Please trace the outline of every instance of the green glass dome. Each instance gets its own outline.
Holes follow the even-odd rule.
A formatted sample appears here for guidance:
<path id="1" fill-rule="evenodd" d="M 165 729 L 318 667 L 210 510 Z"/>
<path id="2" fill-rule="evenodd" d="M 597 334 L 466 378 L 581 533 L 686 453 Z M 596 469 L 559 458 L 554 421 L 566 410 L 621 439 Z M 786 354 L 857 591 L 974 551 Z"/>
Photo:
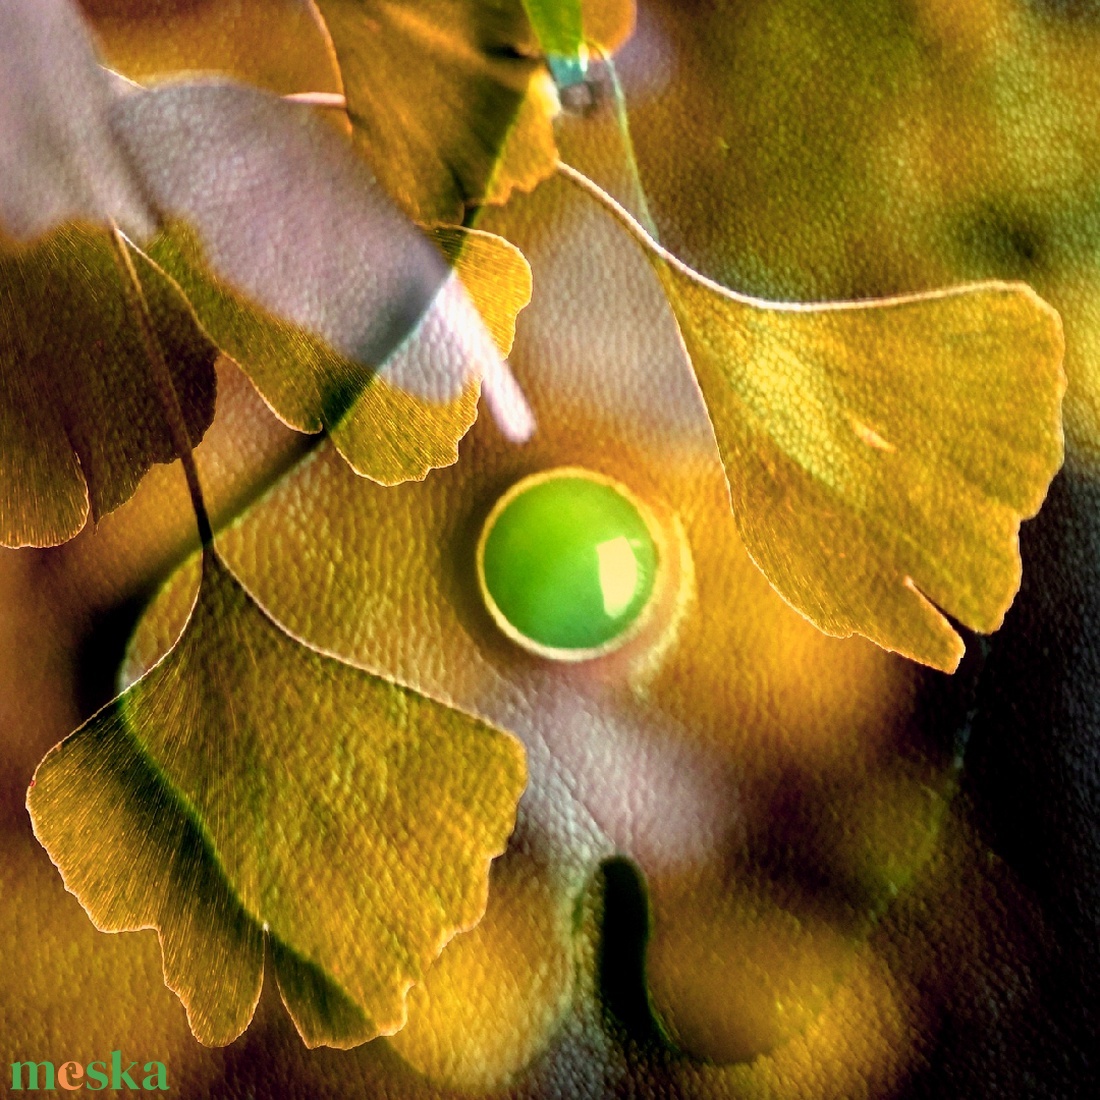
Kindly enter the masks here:
<path id="1" fill-rule="evenodd" d="M 485 603 L 498 625 L 514 641 L 537 654 L 559 660 L 582 660 L 612 651 L 633 636 L 653 595 L 659 562 L 657 543 L 643 508 L 623 485 L 603 476 L 572 466 L 543 472 L 518 482 L 497 503 L 485 523 L 477 553 L 478 580 Z"/>

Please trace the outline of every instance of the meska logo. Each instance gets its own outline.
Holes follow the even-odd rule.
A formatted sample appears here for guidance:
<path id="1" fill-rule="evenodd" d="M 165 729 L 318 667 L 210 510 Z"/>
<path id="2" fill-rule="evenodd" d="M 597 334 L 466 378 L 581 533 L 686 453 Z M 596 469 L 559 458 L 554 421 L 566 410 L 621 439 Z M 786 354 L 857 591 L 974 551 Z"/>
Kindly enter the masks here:
<path id="1" fill-rule="evenodd" d="M 111 1053 L 109 1071 L 107 1061 L 94 1061 L 84 1065 L 74 1061 L 66 1061 L 56 1068 L 51 1061 L 34 1062 L 28 1061 L 11 1063 L 11 1090 L 16 1091 L 55 1090 L 59 1087 L 69 1092 L 85 1088 L 94 1092 L 109 1089 L 115 1091 L 123 1090 L 169 1091 L 166 1066 L 157 1060 L 144 1064 L 144 1075 L 139 1085 L 135 1079 L 138 1062 L 132 1061 L 123 1069 L 121 1052 L 117 1050 Z"/>

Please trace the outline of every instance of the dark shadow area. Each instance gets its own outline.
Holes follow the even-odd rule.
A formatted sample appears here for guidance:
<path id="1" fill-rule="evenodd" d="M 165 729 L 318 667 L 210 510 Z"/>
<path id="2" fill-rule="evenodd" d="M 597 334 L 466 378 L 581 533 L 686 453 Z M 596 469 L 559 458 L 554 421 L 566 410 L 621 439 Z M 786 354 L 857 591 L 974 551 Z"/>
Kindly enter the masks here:
<path id="1" fill-rule="evenodd" d="M 998 957 L 982 988 L 964 990 L 949 1009 L 924 1071 L 911 1081 L 905 1097 L 1036 1097 L 1064 1100 L 1100 1092 L 1097 1037 L 1100 1033 L 1100 558 L 1100 482 L 1069 469 L 1057 477 L 1041 515 L 1022 529 L 1023 586 L 1002 630 L 990 641 L 990 654 L 979 685 L 973 729 L 962 775 L 962 790 L 985 841 L 1007 865 L 1006 871 L 1041 915 L 1043 928 L 1030 950 L 1003 933 L 1016 914 L 1006 913 L 1000 927 L 987 931 Z"/>
<path id="2" fill-rule="evenodd" d="M 1027 6 L 1038 15 L 1043 17 L 1077 23 L 1086 22 L 1100 25 L 1100 0 L 1028 0 Z"/>
<path id="3" fill-rule="evenodd" d="M 650 1006 L 646 981 L 646 955 L 650 932 L 650 916 L 645 885 L 640 871 L 627 858 L 617 857 L 608 860 L 601 866 L 602 905 L 600 945 L 597 960 L 599 989 L 604 1010 L 610 1024 L 624 1031 L 628 1040 L 642 1047 L 667 1047 L 667 1042 Z"/>
<path id="4" fill-rule="evenodd" d="M 77 706 L 82 716 L 89 717 L 113 699 L 118 693 L 118 675 L 130 640 L 144 611 L 155 593 L 155 587 L 151 587 L 95 616 L 88 631 L 80 641 L 75 662 L 75 694 Z"/>

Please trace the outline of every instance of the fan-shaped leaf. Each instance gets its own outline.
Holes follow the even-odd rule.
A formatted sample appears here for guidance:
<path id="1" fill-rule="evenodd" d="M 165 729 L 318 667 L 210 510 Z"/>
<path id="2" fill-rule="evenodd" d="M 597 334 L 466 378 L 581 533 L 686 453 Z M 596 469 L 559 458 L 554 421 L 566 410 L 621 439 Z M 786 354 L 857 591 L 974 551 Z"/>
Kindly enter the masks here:
<path id="1" fill-rule="evenodd" d="M 358 140 L 383 185 L 411 216 L 422 222 L 461 221 L 464 204 L 505 201 L 515 187 L 527 191 L 552 172 L 556 158 L 551 122 L 557 104 L 546 72 L 534 58 L 538 48 L 521 0 L 428 0 L 414 5 L 376 0 L 316 0 L 330 31 L 342 72 L 351 120 Z"/>
<path id="2" fill-rule="evenodd" d="M 1059 315 L 1023 283 L 989 283 L 894 298 L 815 305 L 782 304 L 744 297 L 702 277 L 657 244 L 627 210 L 579 172 L 564 164 L 560 171 L 603 203 L 646 250 L 665 289 L 710 415 L 728 481 L 735 519 L 747 550 L 777 591 L 820 629 L 835 636 L 863 635 L 885 648 L 946 671 L 955 670 L 965 646 L 943 613 L 980 632 L 997 630 L 1019 586 L 1021 569 L 1018 546 L 1019 523 L 1037 512 L 1063 457 L 1064 343 Z"/>
<path id="3" fill-rule="evenodd" d="M 131 287 L 119 270 L 108 231 L 74 227 L 57 230 L 40 242 L 11 253 L 0 251 L 0 545 L 55 545 L 80 531 L 90 513 L 95 519 L 127 500 L 150 465 L 177 457 L 142 334 Z M 216 349 L 202 333 L 177 287 L 150 263 L 134 255 L 144 294 L 192 440 L 200 440 L 214 413 Z"/>
<path id="4" fill-rule="evenodd" d="M 157 219 L 165 227 L 148 248 L 181 278 L 215 339 L 247 368 L 280 417 L 303 431 L 330 430 L 356 469 L 387 483 L 424 476 L 428 469 L 455 460 L 457 442 L 475 416 L 479 380 L 507 434 L 521 439 L 531 431 L 529 412 L 480 317 L 437 249 L 389 201 L 359 158 L 306 108 L 250 88 L 224 83 L 174 85 L 149 92 L 114 89 L 96 63 L 87 30 L 72 5 L 54 0 L 38 9 L 24 2 L 6 5 L 2 16 L 35 62 L 4 60 L 4 149 L 0 151 L 1 219 L 11 236 L 33 236 L 68 218 L 133 227 L 143 241 Z M 78 530 L 87 511 L 80 477 L 88 480 L 95 515 L 128 497 L 151 460 L 174 458 L 174 450 L 146 440 L 161 411 L 145 409 L 147 365 L 118 347 L 134 334 L 110 302 L 126 289 L 64 248 L 2 260 L 17 286 L 5 304 L 5 382 L 15 414 L 5 426 L 3 542 L 58 542 Z M 131 411 L 129 422 L 115 426 L 111 408 L 92 399 L 49 404 L 55 390 L 73 394 L 75 382 L 54 379 L 42 348 L 80 348 L 76 361 L 107 357 L 108 365 L 95 371 L 92 396 L 113 377 L 128 381 L 130 393 L 114 407 Z M 462 265 L 468 273 L 481 262 L 499 267 L 496 295 L 513 314 L 524 304 L 529 281 L 521 256 L 480 238 Z M 195 359 L 213 352 L 190 319 L 192 352 L 178 355 L 182 328 L 175 318 L 174 332 L 159 335 L 182 377 L 181 397 L 186 406 L 212 386 L 212 374 L 193 378 Z M 202 400 L 189 420 L 196 440 L 210 418 Z M 66 281 L 83 287 L 59 310 L 52 301 Z M 84 435 L 109 441 L 110 470 Z M 170 286 L 150 263 L 142 263 L 141 280 Z M 85 468 L 58 442 L 66 431 Z M 59 268 L 55 288 L 35 263 Z M 25 411 L 36 395 L 45 407 L 31 416 Z M 385 378 L 374 373 L 397 350 Z M 51 77 L 39 98 L 36 90 L 43 72 Z M 51 33 L 60 47 L 49 52 Z"/>
<path id="5" fill-rule="evenodd" d="M 484 911 L 489 860 L 504 848 L 524 781 L 523 751 L 514 739 L 433 701 L 302 646 L 268 619 L 215 556 L 208 553 L 196 605 L 178 643 L 163 661 L 44 758 L 27 800 L 37 834 L 98 926 L 109 931 L 156 927 L 161 936 L 166 982 L 181 995 L 195 1035 L 208 1044 L 228 1043 L 248 1025 L 259 994 L 266 931 L 283 999 L 307 1043 L 350 1046 L 403 1025 L 406 993 L 454 933 L 473 925 Z"/>
<path id="6" fill-rule="evenodd" d="M 987 284 L 904 298 L 820 307 L 786 308 L 748 301 L 662 265 L 659 269 L 711 416 L 729 482 L 733 509 L 746 548 L 780 594 L 825 632 L 843 637 L 858 632 L 882 646 L 948 672 L 957 666 L 964 644 L 941 611 L 982 633 L 997 630 L 1020 585 L 1019 523 L 1037 512 L 1062 461 L 1061 399 L 1065 387 L 1061 325 L 1055 312 L 1023 284 Z"/>
<path id="7" fill-rule="evenodd" d="M 113 114 L 115 125 L 159 210 L 176 221 L 150 246 L 150 254 L 181 283 L 214 340 L 240 363 L 280 417 L 300 431 L 328 429 L 355 470 L 386 483 L 421 477 L 432 467 L 455 461 L 457 442 L 475 416 L 478 380 L 485 377 L 487 396 L 508 432 L 523 437 L 530 429 L 527 413 L 497 348 L 462 285 L 477 269 L 485 312 L 504 333 L 529 295 L 529 273 L 517 250 L 482 235 L 451 240 L 461 272 L 457 281 L 437 247 L 393 206 L 365 166 L 309 109 L 239 85 L 214 83 L 170 85 L 119 99 Z M 392 356 L 384 376 L 375 373 Z"/>
<path id="8" fill-rule="evenodd" d="M 530 271 L 520 252 L 501 238 L 474 230 L 440 229 L 430 234 L 453 268 L 432 306 L 382 369 L 376 371 L 339 353 L 307 331 L 270 314 L 228 286 L 211 278 L 195 235 L 178 222 L 152 242 L 149 253 L 181 283 L 206 329 L 222 348 L 244 368 L 281 417 L 299 431 L 314 432 L 326 427 L 340 453 L 358 473 L 386 485 L 423 478 L 429 470 L 456 462 L 458 443 L 475 419 L 483 369 L 492 372 L 497 395 L 511 392 L 497 357 L 510 351 L 517 314 L 530 300 Z M 504 422 L 516 424 L 516 407 L 500 409 Z M 455 380 L 466 379 L 459 393 L 449 392 Z M 486 328 L 498 350 L 487 347 Z"/>

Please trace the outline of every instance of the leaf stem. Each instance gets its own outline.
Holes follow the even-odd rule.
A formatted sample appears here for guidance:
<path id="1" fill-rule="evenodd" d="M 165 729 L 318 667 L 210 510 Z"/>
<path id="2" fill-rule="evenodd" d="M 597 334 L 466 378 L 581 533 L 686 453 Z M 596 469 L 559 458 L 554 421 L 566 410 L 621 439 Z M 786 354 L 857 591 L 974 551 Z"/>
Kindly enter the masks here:
<path id="1" fill-rule="evenodd" d="M 625 150 L 627 166 L 636 192 L 636 202 L 639 213 L 639 221 L 653 240 L 659 242 L 660 236 L 650 210 L 636 155 L 627 108 L 625 92 L 620 81 L 613 57 L 599 52 L 605 64 L 612 92 L 613 109 Z"/>
<path id="2" fill-rule="evenodd" d="M 139 331 L 165 416 L 170 439 L 182 465 L 204 554 L 213 543 L 213 531 L 203 494 L 193 451 L 194 446 L 174 382 L 157 335 L 155 323 L 125 236 L 117 226 L 112 226 L 110 234 L 115 258 L 121 274 L 124 290 Z"/>

